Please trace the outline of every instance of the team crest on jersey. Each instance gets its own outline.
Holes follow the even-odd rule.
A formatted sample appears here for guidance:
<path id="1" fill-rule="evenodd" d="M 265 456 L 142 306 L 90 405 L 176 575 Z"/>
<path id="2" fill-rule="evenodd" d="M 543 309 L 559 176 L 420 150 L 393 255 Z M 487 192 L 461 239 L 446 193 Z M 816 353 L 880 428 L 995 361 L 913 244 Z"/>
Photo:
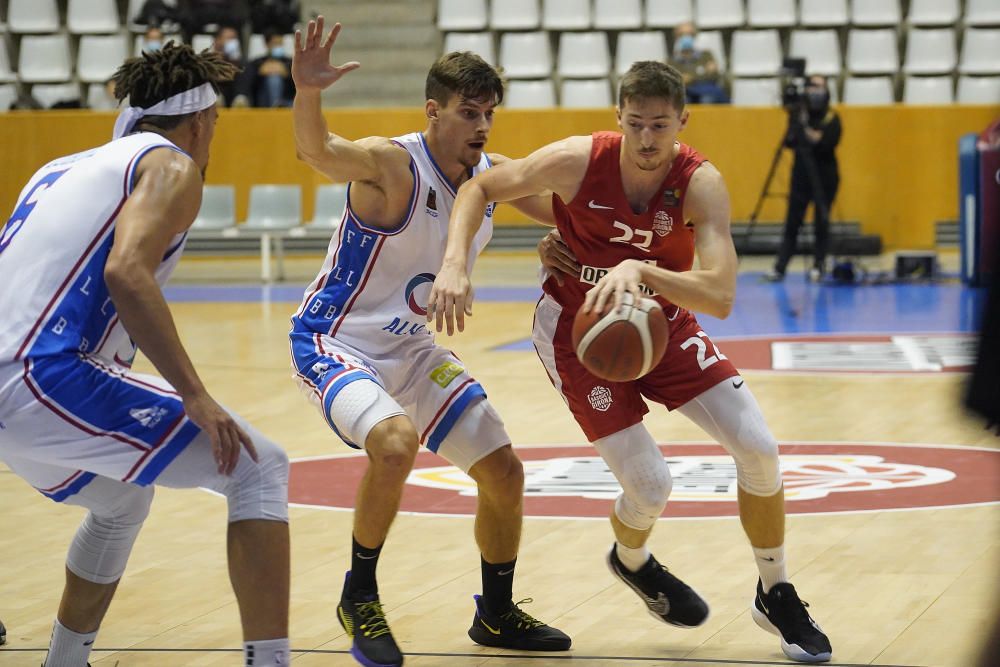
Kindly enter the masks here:
<path id="1" fill-rule="evenodd" d="M 665 236 L 671 232 L 673 227 L 673 220 L 671 216 L 663 210 L 660 210 L 655 213 L 652 225 L 654 231 L 661 237 Z"/>
<path id="2" fill-rule="evenodd" d="M 593 409 L 603 412 L 607 411 L 610 407 L 613 401 L 610 389 L 603 386 L 595 386 L 588 395 L 588 399 Z"/>
<path id="3" fill-rule="evenodd" d="M 496 206 L 496 202 L 490 202 L 486 208 L 485 213 L 485 217 L 488 218 L 492 217 Z"/>
<path id="4" fill-rule="evenodd" d="M 438 214 L 436 198 L 436 191 L 430 186 L 425 205 L 426 213 L 433 217 L 438 217 Z"/>

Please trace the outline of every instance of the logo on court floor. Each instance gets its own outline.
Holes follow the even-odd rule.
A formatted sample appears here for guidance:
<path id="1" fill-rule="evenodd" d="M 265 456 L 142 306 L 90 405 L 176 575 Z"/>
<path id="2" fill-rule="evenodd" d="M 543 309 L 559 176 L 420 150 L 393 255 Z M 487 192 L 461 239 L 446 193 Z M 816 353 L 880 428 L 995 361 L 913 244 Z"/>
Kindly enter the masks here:
<path id="1" fill-rule="evenodd" d="M 782 473 L 788 514 L 806 514 L 885 511 L 1000 503 L 1000 450 L 973 447 L 852 443 L 790 443 L 781 445 Z M 525 517 L 605 518 L 620 489 L 616 479 L 591 446 L 537 446 L 516 449 L 525 466 Z M 738 517 L 736 471 L 732 460 L 717 444 L 687 443 L 660 446 L 673 476 L 673 489 L 664 517 L 668 518 Z M 430 452 L 420 451 L 400 508 L 405 512 L 434 515 L 473 515 L 476 507 L 476 486 L 469 477 Z M 293 461 L 290 485 L 290 503 L 345 510 L 353 507 L 355 489 L 365 469 L 367 458 L 362 454 Z"/>

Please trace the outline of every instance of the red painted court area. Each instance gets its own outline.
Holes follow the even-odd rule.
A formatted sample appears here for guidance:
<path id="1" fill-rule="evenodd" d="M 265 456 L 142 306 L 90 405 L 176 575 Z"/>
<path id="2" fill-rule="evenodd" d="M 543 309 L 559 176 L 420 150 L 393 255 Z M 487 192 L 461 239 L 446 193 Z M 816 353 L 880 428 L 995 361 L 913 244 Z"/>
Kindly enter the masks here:
<path id="1" fill-rule="evenodd" d="M 963 447 L 842 443 L 791 443 L 780 446 L 788 514 L 803 514 L 931 508 L 1000 502 L 1000 451 Z M 604 518 L 620 488 L 594 450 L 588 446 L 519 447 L 517 453 L 526 464 L 525 516 L 540 517 Z M 735 499 L 735 467 L 720 445 L 699 443 L 660 445 L 674 478 L 673 492 L 665 513 L 666 518 L 722 517 L 739 515 Z M 435 515 L 474 515 L 476 490 L 469 479 L 431 452 L 420 452 L 403 497 L 401 511 Z M 289 502 L 323 508 L 350 509 L 367 458 L 361 454 L 292 462 Z"/>

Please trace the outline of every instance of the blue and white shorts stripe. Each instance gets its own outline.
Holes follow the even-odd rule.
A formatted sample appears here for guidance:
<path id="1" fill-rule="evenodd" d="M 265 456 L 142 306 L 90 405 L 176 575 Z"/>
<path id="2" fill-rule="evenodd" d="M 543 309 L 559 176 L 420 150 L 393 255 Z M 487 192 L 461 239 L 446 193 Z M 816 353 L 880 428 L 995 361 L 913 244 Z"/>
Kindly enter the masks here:
<path id="1" fill-rule="evenodd" d="M 455 426 L 471 405 L 487 398 L 483 387 L 472 377 L 454 354 L 428 340 L 426 344 L 415 344 L 405 355 L 383 359 L 371 359 L 328 336 L 316 332 L 294 331 L 290 334 L 291 349 L 296 378 L 300 388 L 320 411 L 333 430 L 341 435 L 330 416 L 330 406 L 337 393 L 354 381 L 372 381 L 402 408 L 413 423 L 423 446 L 450 459 L 449 447 L 482 448 L 486 451 L 456 453 L 460 460 L 477 460 L 487 453 L 509 442 L 498 418 L 486 431 L 503 434 L 492 439 L 483 437 L 479 442 L 466 443 L 448 439 Z M 341 436 L 350 446 L 357 447 L 362 443 L 351 442 Z M 495 412 L 489 411 L 485 418 L 494 419 Z"/>
<path id="2" fill-rule="evenodd" d="M 65 354 L 33 359 L 0 367 L 0 457 L 17 462 L 17 472 L 47 497 L 60 502 L 77 492 L 97 475 L 144 486 L 152 484 L 160 473 L 201 431 L 185 414 L 182 400 L 162 378 L 138 374 L 90 355 Z"/>

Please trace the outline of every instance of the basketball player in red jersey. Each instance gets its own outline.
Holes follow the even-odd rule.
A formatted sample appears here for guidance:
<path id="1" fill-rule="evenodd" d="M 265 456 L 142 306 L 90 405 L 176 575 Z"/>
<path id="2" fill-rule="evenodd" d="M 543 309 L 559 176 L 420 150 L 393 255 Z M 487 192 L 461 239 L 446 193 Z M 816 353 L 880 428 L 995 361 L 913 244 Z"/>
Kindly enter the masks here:
<path id="1" fill-rule="evenodd" d="M 622 133 L 602 132 L 557 141 L 524 158 L 488 170 L 461 187 L 452 212 L 446 255 L 430 296 L 428 319 L 436 319 L 437 330 L 464 330 L 464 316 L 471 313 L 471 289 L 464 260 L 487 203 L 551 192 L 557 229 L 569 253 L 561 259 L 566 275 L 549 273 L 542 284 L 545 294 L 535 310 L 534 344 L 552 382 L 623 488 L 610 517 L 616 540 L 606 559 L 613 574 L 638 593 L 654 616 L 677 627 L 695 627 L 707 620 L 708 606 L 700 596 L 658 562 L 645 546 L 651 529 L 664 508 L 672 483 L 663 455 L 642 422 L 648 399 L 684 414 L 719 441 L 736 460 L 741 523 L 752 545 L 760 575 L 751 612 L 759 626 L 780 636 L 785 655 L 800 662 L 824 662 L 832 657 L 830 642 L 810 616 L 787 578 L 784 555 L 784 498 L 778 462 L 778 448 L 744 379 L 700 327 L 692 311 L 725 318 L 731 311 L 736 286 L 737 258 L 731 238 L 729 197 L 721 175 L 701 154 L 676 139 L 688 120 L 682 76 L 670 65 L 649 61 L 635 63 L 620 82 L 618 120 Z M 627 294 L 655 296 L 670 321 L 671 335 L 663 361 L 648 374 L 633 382 L 615 383 L 592 376 L 577 360 L 569 337 L 577 308 L 619 307 Z M 545 264 L 554 271 L 561 261 L 549 256 Z"/>

